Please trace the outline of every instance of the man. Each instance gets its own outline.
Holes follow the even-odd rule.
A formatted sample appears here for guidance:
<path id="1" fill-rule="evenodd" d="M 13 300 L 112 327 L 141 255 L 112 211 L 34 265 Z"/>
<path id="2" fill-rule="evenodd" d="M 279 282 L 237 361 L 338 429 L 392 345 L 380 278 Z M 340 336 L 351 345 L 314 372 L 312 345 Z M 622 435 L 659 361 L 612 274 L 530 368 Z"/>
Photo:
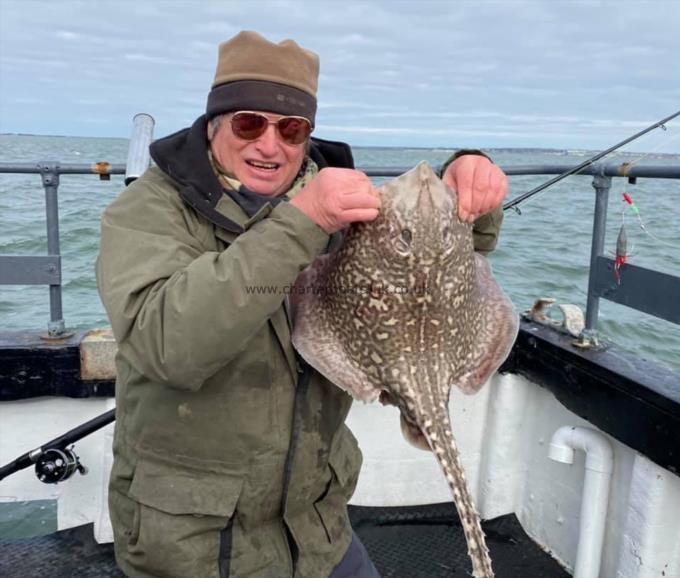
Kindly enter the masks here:
<path id="1" fill-rule="evenodd" d="M 351 529 L 346 507 L 357 480 L 362 459 L 355 440 L 344 423 L 351 404 L 349 396 L 298 360 L 292 347 L 283 291 L 261 289 L 290 287 L 301 270 L 338 240 L 338 232 L 352 222 L 376 219 L 381 202 L 366 176 L 354 170 L 350 148 L 343 144 L 309 138 L 315 121 L 318 57 L 289 40 L 275 44 L 252 32 L 243 32 L 221 45 L 215 81 L 208 97 L 207 112 L 192 127 L 155 142 L 150 149 L 156 165 L 129 186 L 104 212 L 97 281 L 118 345 L 117 416 L 109 500 L 118 563 L 127 575 L 137 577 L 372 577 L 378 574 Z M 460 192 L 460 216 L 468 221 L 494 210 L 476 222 L 478 250 L 493 249 L 501 216 L 498 208 L 507 186 L 504 174 L 484 157 L 477 154 L 458 157 L 448 165 L 443 178 Z"/>

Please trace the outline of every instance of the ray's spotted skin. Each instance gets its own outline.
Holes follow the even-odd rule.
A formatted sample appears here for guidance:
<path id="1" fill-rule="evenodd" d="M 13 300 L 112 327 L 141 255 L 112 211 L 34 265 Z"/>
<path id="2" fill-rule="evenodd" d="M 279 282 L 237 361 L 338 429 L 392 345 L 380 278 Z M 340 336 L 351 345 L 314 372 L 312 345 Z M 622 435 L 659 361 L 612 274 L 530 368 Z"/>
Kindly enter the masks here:
<path id="1" fill-rule="evenodd" d="M 490 578 L 494 575 L 480 520 L 468 489 L 448 413 L 449 392 L 454 385 L 467 393 L 476 393 L 507 356 L 518 332 L 518 317 L 511 303 L 494 280 L 487 260 L 473 251 L 472 226 L 457 219 L 456 194 L 446 187 L 425 162 L 380 188 L 383 203 L 380 215 L 374 222 L 352 224 L 339 251 L 321 257 L 300 275 L 291 296 L 294 319 L 293 341 L 300 354 L 320 372 L 356 398 L 368 402 L 376 399 L 399 407 L 403 435 L 415 446 L 433 451 L 448 481 L 464 529 L 475 578 Z"/>

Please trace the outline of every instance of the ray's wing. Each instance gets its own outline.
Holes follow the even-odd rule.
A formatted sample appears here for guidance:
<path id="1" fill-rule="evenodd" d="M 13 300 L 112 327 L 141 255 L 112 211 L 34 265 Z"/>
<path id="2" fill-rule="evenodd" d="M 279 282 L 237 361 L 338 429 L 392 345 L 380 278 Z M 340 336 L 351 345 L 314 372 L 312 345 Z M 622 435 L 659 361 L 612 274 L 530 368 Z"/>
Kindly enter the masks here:
<path id="1" fill-rule="evenodd" d="M 325 302 L 324 289 L 330 289 L 325 282 L 327 269 L 334 266 L 334 254 L 319 256 L 312 264 L 299 275 L 291 296 L 291 309 L 294 325 L 292 340 L 295 348 L 309 364 L 337 386 L 346 391 L 355 398 L 367 402 L 376 400 L 381 391 L 371 385 L 371 381 L 350 357 L 338 336 L 333 330 L 332 312 Z"/>
<path id="2" fill-rule="evenodd" d="M 519 325 L 519 319 L 512 303 L 495 280 L 488 260 L 483 256 L 475 253 L 476 281 L 480 311 L 475 341 L 464 366 L 470 368 L 454 381 L 455 385 L 468 394 L 476 393 L 498 368 L 508 356 L 517 336 Z"/>

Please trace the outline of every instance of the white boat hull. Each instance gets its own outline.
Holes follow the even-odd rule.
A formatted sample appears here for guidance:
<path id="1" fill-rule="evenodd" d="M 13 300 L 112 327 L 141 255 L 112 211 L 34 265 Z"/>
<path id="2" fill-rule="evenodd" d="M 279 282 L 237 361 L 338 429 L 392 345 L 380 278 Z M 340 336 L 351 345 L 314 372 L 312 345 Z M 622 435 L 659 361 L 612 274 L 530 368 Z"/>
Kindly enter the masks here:
<path id="1" fill-rule="evenodd" d="M 527 533 L 572 573 L 576 563 L 584 473 L 584 454 L 579 452 L 572 466 L 550 460 L 547 455 L 551 437 L 560 426 L 595 427 L 569 411 L 545 389 L 515 374 L 495 377 L 473 398 L 454 391 L 450 403 L 454 431 L 460 447 L 470 489 L 483 518 L 489 519 L 514 512 Z M 680 478 L 607 435 L 614 451 L 614 468 L 608 505 L 600 575 L 604 578 L 680 577 Z M 364 454 L 364 465 L 352 504 L 367 506 L 404 506 L 452 501 L 449 489 L 432 455 L 409 445 L 401 436 L 397 408 L 355 403 L 348 420 Z M 112 541 L 106 498 L 107 479 L 111 464 L 112 424 L 75 444 L 77 453 L 89 470 L 86 476 L 75 474 L 69 481 L 56 485 L 41 484 L 29 468 L 4 479 L 0 486 L 0 501 L 57 500 L 59 530 L 93 522 L 97 542 Z M 114 407 L 113 399 L 42 398 L 0 403 L 0 463 L 6 463 L 22 453 Z"/>

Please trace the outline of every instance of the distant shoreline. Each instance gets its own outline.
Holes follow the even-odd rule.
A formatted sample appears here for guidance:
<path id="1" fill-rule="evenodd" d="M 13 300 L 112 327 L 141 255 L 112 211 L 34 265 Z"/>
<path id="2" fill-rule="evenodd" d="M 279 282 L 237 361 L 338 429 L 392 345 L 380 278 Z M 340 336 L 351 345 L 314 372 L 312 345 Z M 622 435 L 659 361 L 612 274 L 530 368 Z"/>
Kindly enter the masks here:
<path id="1" fill-rule="evenodd" d="M 544 147 L 490 147 L 482 146 L 483 150 L 498 153 L 520 151 L 530 153 L 553 153 L 567 156 L 571 155 L 586 156 L 597 154 L 600 150 Z M 408 150 L 447 151 L 454 151 L 464 148 L 470 148 L 470 146 L 431 146 L 397 145 L 393 146 L 379 145 L 352 145 L 352 149 L 397 150 L 395 149 Z M 25 133 L 14 133 L 0 132 L 0 136 L 51 138 L 68 139 L 85 139 L 129 141 L 129 138 L 123 137 L 56 135 Z M 635 156 L 650 154 L 649 151 L 617 151 L 616 155 Z M 652 152 L 653 156 L 668 157 L 680 157 L 680 152 L 675 153 L 669 152 Z"/>

